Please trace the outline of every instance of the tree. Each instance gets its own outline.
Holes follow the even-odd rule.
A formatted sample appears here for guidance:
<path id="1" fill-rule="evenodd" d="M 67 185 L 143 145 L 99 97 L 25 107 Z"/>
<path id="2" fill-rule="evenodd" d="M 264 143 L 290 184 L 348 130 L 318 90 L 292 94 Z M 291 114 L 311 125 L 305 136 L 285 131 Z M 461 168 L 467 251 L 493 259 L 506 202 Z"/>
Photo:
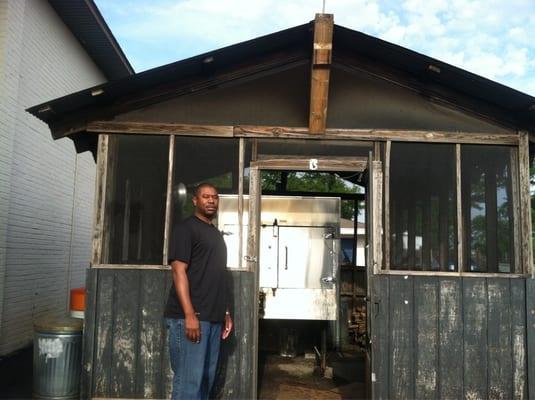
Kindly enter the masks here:
<path id="1" fill-rule="evenodd" d="M 354 184 L 335 173 L 309 172 L 288 172 L 286 176 L 286 183 L 283 182 L 283 173 L 280 171 L 262 171 L 261 180 L 262 178 L 262 190 L 267 191 L 288 192 L 289 195 L 293 192 L 328 193 L 344 193 L 353 194 L 363 192 L 362 188 Z M 354 220 L 355 203 L 352 201 L 343 201 L 341 207 L 341 217 Z"/>

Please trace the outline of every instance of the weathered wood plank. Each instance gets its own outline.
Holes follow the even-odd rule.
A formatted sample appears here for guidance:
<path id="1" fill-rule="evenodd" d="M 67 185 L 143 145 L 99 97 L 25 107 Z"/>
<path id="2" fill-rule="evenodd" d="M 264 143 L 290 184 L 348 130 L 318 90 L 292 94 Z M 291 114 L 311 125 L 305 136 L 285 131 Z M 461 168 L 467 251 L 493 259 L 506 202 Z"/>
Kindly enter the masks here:
<path id="1" fill-rule="evenodd" d="M 257 289 L 258 285 L 256 272 L 241 272 L 241 284 L 239 290 L 235 295 L 240 303 L 239 320 L 240 324 L 235 332 L 238 342 L 240 368 L 236 383 L 240 391 L 238 398 L 256 398 L 258 365 L 257 361 L 258 351 L 258 317 L 252 319 L 251 316 L 258 316 L 258 300 Z"/>
<path id="2" fill-rule="evenodd" d="M 233 295 L 238 292 L 242 282 L 241 278 L 242 274 L 238 272 L 230 272 L 231 290 L 230 310 L 233 320 L 234 326 L 234 330 L 228 338 L 221 343 L 220 357 L 220 361 L 214 385 L 214 393 L 217 398 L 229 398 L 227 399 L 237 398 L 239 392 L 238 381 L 238 374 L 241 369 L 238 344 L 237 333 L 242 331 L 242 319 L 245 318 L 241 300 Z"/>
<path id="3" fill-rule="evenodd" d="M 529 137 L 527 132 L 521 132 L 519 136 L 520 137 L 519 156 L 519 172 L 520 194 L 521 228 L 521 240 L 523 272 L 532 274 L 532 277 L 535 277 L 535 268 L 533 268 L 532 232 L 531 231 L 531 212 L 529 159 Z"/>
<path id="4" fill-rule="evenodd" d="M 92 249 L 91 264 L 96 264 L 101 263 L 103 235 L 105 204 L 107 172 L 108 148 L 108 135 L 100 134 L 98 140 L 96 174 L 96 185 L 94 205 L 94 219 L 93 228 Z"/>
<path id="5" fill-rule="evenodd" d="M 390 324 L 389 285 L 390 278 L 386 276 L 373 276 L 371 279 L 371 300 L 368 304 L 368 317 L 371 340 L 372 362 L 371 376 L 372 392 L 372 399 L 377 400 L 386 400 L 391 398 L 389 391 L 390 385 L 389 369 L 390 345 L 389 338 Z"/>
<path id="6" fill-rule="evenodd" d="M 429 278 L 414 278 L 414 289 L 415 349 L 415 398 L 420 399 L 429 399 L 438 397 L 438 378 L 437 374 L 439 362 L 438 361 L 439 340 L 438 321 L 439 310 L 438 295 L 439 293 L 438 278 Z"/>
<path id="7" fill-rule="evenodd" d="M 415 399 L 414 382 L 414 345 L 413 341 L 414 305 L 413 278 L 397 276 L 392 276 L 390 279 L 389 297 L 390 295 L 390 345 L 390 397 L 401 399 Z"/>
<path id="8" fill-rule="evenodd" d="M 95 321 L 96 343 L 94 351 L 93 385 L 92 396 L 108 397 L 111 392 L 111 385 L 110 366 L 112 362 L 112 358 L 113 346 L 112 342 L 114 326 L 114 299 L 115 271 L 108 270 L 104 271 L 98 271 L 98 288 L 96 302 L 96 316 Z"/>
<path id="9" fill-rule="evenodd" d="M 254 392 L 256 388 L 256 373 L 255 362 L 257 355 L 255 332 L 255 323 L 256 319 L 251 317 L 255 314 L 256 294 L 254 272 L 244 271 L 231 271 L 231 312 L 234 324 L 234 330 L 226 341 L 222 342 L 218 375 L 213 394 L 222 398 L 232 399 L 237 398 L 254 398 Z"/>
<path id="10" fill-rule="evenodd" d="M 121 122 L 117 121 L 93 121 L 87 125 L 87 132 L 113 133 L 128 134 L 180 135 L 189 136 L 225 137 L 232 137 L 234 130 L 232 126 L 200 125 L 169 123 L 158 123 L 125 121 Z"/>
<path id="11" fill-rule="evenodd" d="M 167 399 L 171 397 L 172 389 L 172 383 L 173 375 L 170 363 L 168 334 L 167 327 L 163 318 L 162 319 L 163 328 L 162 333 L 162 362 L 161 366 L 162 374 L 162 384 L 163 398 Z M 170 270 L 164 272 L 164 287 L 162 307 L 165 307 L 169 292 L 173 284 L 172 272 Z"/>
<path id="12" fill-rule="evenodd" d="M 488 366 L 487 351 L 488 342 L 486 333 L 487 327 L 487 314 L 486 309 L 488 305 L 486 283 L 485 278 L 463 278 L 463 309 L 464 331 L 464 398 L 469 399 L 485 399 L 488 395 L 488 389 L 487 370 Z"/>
<path id="13" fill-rule="evenodd" d="M 412 130 L 393 130 L 371 129 L 326 129 L 324 134 L 309 134 L 308 129 L 303 127 L 260 126 L 246 125 L 238 125 L 234 127 L 234 136 L 239 137 L 252 137 L 256 138 L 269 137 L 313 139 L 323 140 L 352 139 L 366 141 L 386 141 L 411 142 L 444 143 L 479 144 L 487 144 L 518 145 L 519 139 L 517 135 L 509 134 L 491 134 L 481 133 L 459 132 L 422 131 Z"/>
<path id="14" fill-rule="evenodd" d="M 373 188 L 371 202 L 372 200 L 373 216 L 372 222 L 373 236 L 373 244 L 372 248 L 373 254 L 373 272 L 378 273 L 383 267 L 383 216 L 382 212 L 383 204 L 383 180 L 382 161 L 372 161 L 373 166 L 372 171 Z"/>
<path id="15" fill-rule="evenodd" d="M 173 181 L 174 157 L 175 137 L 170 135 L 169 141 L 168 164 L 167 182 L 165 215 L 164 230 L 163 253 L 163 257 L 162 264 L 167 266 L 168 262 L 168 249 L 171 226 L 171 209 L 172 199 Z"/>
<path id="16" fill-rule="evenodd" d="M 385 157 L 384 180 L 384 262 L 385 270 L 390 270 L 391 254 L 391 237 L 390 228 L 391 224 L 390 217 L 390 169 L 391 147 L 391 141 L 387 141 L 385 148 Z"/>
<path id="17" fill-rule="evenodd" d="M 533 367 L 535 364 L 535 279 L 526 279 L 526 299 L 527 341 L 527 380 L 529 384 L 527 398 L 533 398 L 535 395 L 535 368 Z"/>
<path id="18" fill-rule="evenodd" d="M 427 271 L 411 271 L 393 270 L 388 271 L 381 271 L 378 273 L 385 275 L 397 275 L 420 276 L 428 276 L 451 277 L 457 277 L 461 276 L 458 272 L 447 272 L 439 271 L 435 272 Z M 463 273 L 462 272 L 462 277 L 485 278 L 501 278 L 505 279 L 516 278 L 525 278 L 528 276 L 525 274 L 518 274 L 496 273 Z"/>
<path id="19" fill-rule="evenodd" d="M 456 162 L 455 166 L 456 186 L 456 211 L 457 243 L 457 271 L 462 272 L 464 271 L 464 258 L 463 254 L 464 250 L 463 231 L 463 218 L 462 195 L 461 161 L 461 148 L 460 144 L 456 144 Z"/>
<path id="20" fill-rule="evenodd" d="M 520 197 L 519 178 L 518 148 L 510 148 L 510 154 L 511 178 L 511 186 L 510 190 L 511 196 L 510 201 L 512 209 L 513 218 L 512 222 L 513 230 L 513 240 L 511 244 L 511 248 L 514 259 L 514 268 L 511 272 L 519 273 L 523 272 L 521 248 L 521 225 Z"/>
<path id="21" fill-rule="evenodd" d="M 114 294 L 114 301 L 115 305 L 114 312 L 114 327 L 112 343 L 113 349 L 113 355 L 109 366 L 111 377 L 111 393 L 112 397 L 135 397 L 136 391 L 136 376 L 135 372 L 137 363 L 137 352 L 139 335 L 138 332 L 138 314 L 140 287 L 139 288 L 141 271 L 130 270 L 118 272 Z"/>
<path id="22" fill-rule="evenodd" d="M 367 166 L 367 159 L 351 157 L 309 157 L 311 158 L 301 157 L 297 158 L 286 156 L 282 156 L 278 158 L 262 158 L 255 162 L 251 162 L 251 166 L 264 169 L 275 170 L 301 170 L 305 171 L 309 170 L 322 171 L 364 171 Z"/>
<path id="23" fill-rule="evenodd" d="M 162 331 L 164 327 L 162 323 L 163 311 L 166 297 L 165 287 L 166 273 L 159 271 L 149 271 L 140 271 L 141 284 L 140 282 L 138 317 L 139 322 L 136 328 L 136 333 L 139 337 L 137 345 L 137 361 L 135 365 L 136 396 L 147 398 L 163 398 L 163 374 L 167 373 L 162 368 L 162 363 L 164 342 L 165 336 Z"/>
<path id="24" fill-rule="evenodd" d="M 86 309 L 84 315 L 84 323 L 85 327 L 83 333 L 82 363 L 82 367 L 80 391 L 80 398 L 90 398 L 92 393 L 93 375 L 93 371 L 94 367 L 98 361 L 93 359 L 94 350 L 97 342 L 96 332 L 97 304 L 98 278 L 98 271 L 90 269 L 88 269 L 86 279 Z"/>
<path id="25" fill-rule="evenodd" d="M 316 14 L 315 19 L 311 77 L 310 94 L 309 131 L 312 134 L 324 133 L 326 127 L 328 103 L 328 99 L 330 72 L 330 67 L 332 51 L 332 44 L 334 21 L 332 14 Z"/>
<path id="26" fill-rule="evenodd" d="M 244 179 L 245 157 L 246 146 L 245 145 L 245 139 L 240 137 L 239 142 L 239 149 L 238 172 L 238 219 L 239 235 L 238 233 L 239 244 L 238 255 L 239 263 L 238 267 L 242 270 L 244 262 L 243 257 L 244 256 L 243 252 L 244 246 L 243 247 L 244 239 L 243 221 L 244 205 Z"/>
<path id="27" fill-rule="evenodd" d="M 91 267 L 94 269 L 99 269 L 122 270 L 127 270 L 131 269 L 138 270 L 170 270 L 170 265 L 157 265 L 135 264 L 96 264 Z"/>
<path id="28" fill-rule="evenodd" d="M 526 281 L 523 279 L 510 279 L 511 297 L 510 301 L 512 354 L 512 399 L 519 400 L 528 399 L 528 393 L 527 354 L 527 334 L 526 329 L 530 326 L 526 314 Z M 535 320 L 531 327 L 531 331 L 535 330 Z M 532 357 L 531 366 L 534 363 Z"/>
<path id="29" fill-rule="evenodd" d="M 440 278 L 439 283 L 439 307 L 438 314 L 439 344 L 438 348 L 439 352 L 438 372 L 439 376 L 439 399 L 461 399 L 463 395 L 463 333 L 462 310 L 462 287 L 460 279 L 450 278 Z"/>
<path id="30" fill-rule="evenodd" d="M 512 372 L 513 370 L 512 359 L 513 350 L 511 340 L 511 304 L 510 281 L 502 279 L 488 279 L 487 284 L 488 306 L 488 326 L 487 333 L 488 341 L 487 345 L 488 359 L 488 394 L 490 399 L 510 399 L 512 392 Z"/>

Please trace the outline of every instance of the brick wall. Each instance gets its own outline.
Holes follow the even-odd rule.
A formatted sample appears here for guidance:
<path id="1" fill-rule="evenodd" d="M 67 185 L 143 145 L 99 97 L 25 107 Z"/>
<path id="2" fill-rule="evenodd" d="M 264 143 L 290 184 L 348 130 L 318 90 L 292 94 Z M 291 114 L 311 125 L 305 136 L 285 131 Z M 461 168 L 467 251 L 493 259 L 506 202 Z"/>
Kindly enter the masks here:
<path id="1" fill-rule="evenodd" d="M 68 139 L 53 141 L 46 125 L 26 112 L 28 107 L 105 81 L 105 77 L 45 0 L 0 0 L 0 327 L 0 355 L 7 354 L 31 343 L 34 320 L 42 316 L 66 313 L 69 289 L 84 285 L 89 259 L 94 190 L 95 165 L 91 155 L 87 153 L 76 155 L 72 142 Z"/>

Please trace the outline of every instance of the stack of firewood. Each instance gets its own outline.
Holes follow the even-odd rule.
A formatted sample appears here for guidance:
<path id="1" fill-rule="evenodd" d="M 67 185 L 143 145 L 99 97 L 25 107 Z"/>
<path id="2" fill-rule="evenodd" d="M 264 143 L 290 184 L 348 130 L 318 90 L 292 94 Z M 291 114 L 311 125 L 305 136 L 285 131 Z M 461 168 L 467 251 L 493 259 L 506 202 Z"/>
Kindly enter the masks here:
<path id="1" fill-rule="evenodd" d="M 353 338 L 354 344 L 364 348 L 366 345 L 366 309 L 364 305 L 359 305 L 354 308 L 351 317 L 351 323 L 349 327 L 351 333 Z"/>

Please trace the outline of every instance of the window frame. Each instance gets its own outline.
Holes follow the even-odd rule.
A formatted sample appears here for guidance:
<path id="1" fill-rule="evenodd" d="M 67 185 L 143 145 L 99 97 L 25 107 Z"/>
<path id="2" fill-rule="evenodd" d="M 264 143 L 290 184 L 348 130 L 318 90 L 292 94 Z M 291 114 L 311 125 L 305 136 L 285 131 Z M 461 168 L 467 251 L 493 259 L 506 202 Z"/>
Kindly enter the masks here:
<path id="1" fill-rule="evenodd" d="M 305 128 L 214 126 L 168 124 L 156 133 L 153 124 L 121 122 L 98 121 L 87 127 L 88 134 L 97 134 L 98 138 L 95 188 L 94 217 L 90 263 L 90 268 L 129 269 L 170 269 L 165 260 L 166 249 L 162 253 L 162 265 L 101 264 L 102 257 L 103 233 L 105 229 L 105 208 L 108 173 L 113 166 L 112 150 L 108 139 L 115 134 L 155 134 L 169 137 L 169 165 L 164 238 L 168 244 L 171 185 L 174 151 L 173 143 L 175 136 L 202 136 L 239 138 L 239 193 L 240 205 L 239 210 L 240 224 L 243 217 L 244 166 L 245 140 L 252 139 L 253 153 L 256 146 L 256 139 L 270 137 L 282 139 L 302 138 L 313 139 L 375 142 L 375 153 L 381 147 L 383 193 L 378 221 L 384 231 L 375 238 L 381 237 L 379 245 L 383 247 L 383 260 L 389 260 L 389 244 L 384 239 L 389 230 L 389 212 L 387 207 L 389 194 L 389 177 L 391 142 L 452 143 L 456 145 L 456 185 L 460 188 L 460 149 L 462 144 L 501 145 L 517 147 L 517 162 L 511 168 L 517 195 L 514 200 L 515 222 L 518 226 L 519 239 L 515 246 L 515 260 L 522 269 L 520 273 L 473 273 L 464 271 L 463 241 L 459 239 L 457 248 L 459 264 L 458 272 L 445 272 L 390 270 L 387 263 L 373 268 L 375 274 L 411 275 L 428 275 L 492 277 L 526 277 L 530 274 L 535 279 L 535 271 L 533 267 L 531 241 L 531 211 L 529 187 L 529 134 L 522 131 L 504 134 L 422 131 L 348 129 L 327 129 L 325 133 L 320 135 L 308 135 Z M 457 220 L 462 221 L 461 193 L 457 189 Z M 457 236 L 463 238 L 463 224 L 457 223 Z M 384 146 L 376 146 L 381 142 Z"/>
<path id="2" fill-rule="evenodd" d="M 387 140 L 385 145 L 384 158 L 384 199 L 383 214 L 384 232 L 383 239 L 384 255 L 382 268 L 376 272 L 380 274 L 425 276 L 486 277 L 524 278 L 535 274 L 532 263 L 531 234 L 531 208 L 529 194 L 529 138 L 526 132 L 518 132 L 518 144 L 477 141 L 479 142 L 467 141 L 455 143 L 455 177 L 457 240 L 457 271 L 426 271 L 391 269 L 390 260 L 391 247 L 390 240 L 390 186 L 391 150 L 393 142 L 408 142 L 399 140 Z M 463 213 L 463 207 L 461 169 L 461 154 L 462 146 L 472 144 L 493 146 L 498 145 L 506 146 L 517 150 L 511 158 L 511 168 L 512 204 L 513 214 L 512 225 L 513 255 L 515 272 L 502 273 L 496 272 L 471 272 L 466 270 L 466 262 L 465 258 L 467 242 L 464 236 L 466 222 Z M 436 143 L 430 141 L 429 144 Z"/>

